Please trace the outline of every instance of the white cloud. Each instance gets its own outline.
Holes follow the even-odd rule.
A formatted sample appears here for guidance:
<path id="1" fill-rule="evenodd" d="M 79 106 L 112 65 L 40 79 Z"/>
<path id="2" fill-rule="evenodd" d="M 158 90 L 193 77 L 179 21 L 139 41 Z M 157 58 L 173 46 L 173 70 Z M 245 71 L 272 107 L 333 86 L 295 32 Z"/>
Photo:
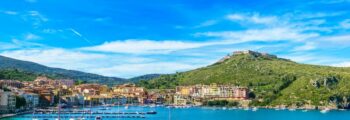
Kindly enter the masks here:
<path id="1" fill-rule="evenodd" d="M 44 22 L 47 22 L 48 20 L 48 18 L 47 18 L 38 11 L 28 11 L 28 14 L 33 17 L 35 17 L 39 19 Z"/>
<path id="2" fill-rule="evenodd" d="M 295 47 L 293 51 L 303 51 L 312 50 L 316 48 L 316 47 L 315 43 L 311 42 L 306 42 L 303 46 L 299 46 Z"/>
<path id="3" fill-rule="evenodd" d="M 318 39 L 322 40 L 319 42 L 324 42 L 326 44 L 332 44 L 341 45 L 345 45 L 349 46 L 350 44 L 350 35 L 333 35 L 331 36 L 323 36 Z"/>
<path id="4" fill-rule="evenodd" d="M 347 13 L 342 11 L 336 12 L 326 12 L 328 13 L 323 12 L 311 13 L 306 13 L 303 11 L 300 12 L 292 14 L 294 15 L 289 16 L 290 18 L 295 19 L 314 19 L 321 18 L 332 17 L 342 15 L 345 13 Z"/>
<path id="5" fill-rule="evenodd" d="M 18 13 L 14 11 L 3 11 L 4 14 L 13 15 L 17 15 Z"/>
<path id="6" fill-rule="evenodd" d="M 237 43 L 251 41 L 275 41 L 284 40 L 299 41 L 319 36 L 317 33 L 301 33 L 300 31 L 288 28 L 269 28 L 265 29 L 251 29 L 244 31 L 233 31 L 213 32 L 197 33 L 194 35 L 199 36 L 218 37 L 227 40 L 232 40 L 232 41 Z"/>
<path id="7" fill-rule="evenodd" d="M 24 39 L 27 40 L 34 40 L 42 38 L 41 37 L 37 35 L 31 33 L 27 33 L 29 34 L 26 34 Z"/>
<path id="8" fill-rule="evenodd" d="M 135 76 L 147 74 L 160 73 L 160 74 L 173 73 L 176 71 L 182 71 L 194 69 L 201 66 L 198 65 L 188 64 L 176 62 L 156 62 L 152 63 L 148 63 L 130 64 L 125 64 L 113 66 L 109 67 L 101 68 L 94 70 L 94 72 L 106 74 L 105 75 L 113 76 L 116 75 L 129 78 Z"/>
<path id="9" fill-rule="evenodd" d="M 142 40 L 130 39 L 130 40 L 121 41 L 105 42 L 104 44 L 96 46 L 81 48 L 81 50 L 95 51 L 108 52 L 122 53 L 143 54 L 165 54 L 173 51 L 186 49 L 197 48 L 210 45 L 221 44 L 218 42 L 197 42 L 199 43 L 193 42 L 173 41 L 169 40 L 169 41 L 165 40 L 165 41 L 144 40 Z"/>
<path id="10" fill-rule="evenodd" d="M 45 47 L 46 47 L 46 45 L 38 43 L 25 41 L 16 39 L 12 39 L 12 41 L 11 42 L 17 46 L 20 47 L 26 48 L 31 47 L 29 48 L 38 47 L 42 47 L 40 48 Z"/>
<path id="11" fill-rule="evenodd" d="M 47 29 L 43 29 L 42 32 L 47 33 L 54 33 L 63 32 L 63 30 L 61 29 L 55 29 L 45 28 Z"/>
<path id="12" fill-rule="evenodd" d="M 249 22 L 257 24 L 269 24 L 276 23 L 277 19 L 277 17 L 273 16 L 261 16 L 260 14 L 256 13 L 250 14 L 252 13 L 247 13 L 249 14 L 231 14 L 227 15 L 227 17 L 229 20 L 243 22 Z"/>
<path id="13" fill-rule="evenodd" d="M 47 22 L 50 20 L 38 11 L 28 11 L 24 14 L 21 14 L 23 20 L 27 22 L 31 22 L 34 27 L 38 27 L 42 25 L 42 24 Z"/>
<path id="14" fill-rule="evenodd" d="M 92 66 L 88 64 L 88 61 L 92 62 L 91 61 L 105 57 L 104 55 L 94 54 L 89 54 L 83 53 L 76 51 L 77 52 L 72 51 L 68 51 L 63 49 L 53 48 L 55 49 L 27 49 L 21 50 L 5 51 L 0 54 L 2 55 L 22 60 L 26 60 L 46 65 L 52 67 L 56 67 L 69 69 L 73 69 L 77 70 L 86 68 L 86 66 Z"/>
<path id="15" fill-rule="evenodd" d="M 206 21 L 196 26 L 194 26 L 194 28 L 198 28 L 211 26 L 216 24 L 218 21 L 214 20 L 210 20 Z"/>
<path id="16" fill-rule="evenodd" d="M 5 50 L 12 49 L 20 47 L 16 45 L 11 43 L 0 42 L 0 50 Z"/>
<path id="17" fill-rule="evenodd" d="M 300 63 L 308 64 L 319 65 L 323 65 L 334 66 L 334 63 L 341 61 L 343 61 L 343 59 L 342 58 L 334 59 L 334 57 L 321 54 L 317 53 L 311 53 L 300 51 L 302 52 L 297 52 L 291 53 L 284 55 L 280 55 L 279 57 L 285 58 Z"/>
<path id="18" fill-rule="evenodd" d="M 247 19 L 245 18 L 247 17 L 240 14 L 231 14 L 227 16 L 228 19 L 233 20 L 239 20 L 239 21 Z"/>
<path id="19" fill-rule="evenodd" d="M 340 24 L 341 27 L 345 29 L 349 29 L 350 27 L 350 19 L 345 19 L 347 20 L 342 21 Z"/>
<path id="20" fill-rule="evenodd" d="M 341 67 L 350 67 L 350 62 L 340 62 L 342 63 L 332 64 L 332 66 Z"/>

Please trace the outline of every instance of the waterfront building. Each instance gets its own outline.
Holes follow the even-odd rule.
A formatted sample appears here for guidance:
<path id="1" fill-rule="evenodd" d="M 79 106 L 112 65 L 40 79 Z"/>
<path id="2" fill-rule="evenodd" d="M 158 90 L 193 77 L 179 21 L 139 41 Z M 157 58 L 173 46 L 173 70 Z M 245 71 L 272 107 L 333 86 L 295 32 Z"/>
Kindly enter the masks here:
<path id="1" fill-rule="evenodd" d="M 16 103 L 16 98 L 14 93 L 13 92 L 0 90 L 0 113 L 8 113 L 13 112 L 15 111 Z"/>
<path id="2" fill-rule="evenodd" d="M 176 87 L 176 92 L 174 96 L 174 104 L 179 105 L 181 105 L 189 102 L 193 104 L 200 105 L 202 101 L 215 100 L 243 100 L 248 99 L 248 88 L 240 87 L 229 85 L 222 85 L 212 84 L 210 85 L 204 85 L 184 86 L 180 86 Z"/>
<path id="3" fill-rule="evenodd" d="M 24 93 L 20 95 L 26 100 L 26 107 L 29 108 L 33 108 L 38 106 L 39 104 L 39 95 L 34 93 Z"/>
<path id="4" fill-rule="evenodd" d="M 162 93 L 158 90 L 159 91 L 156 91 L 152 90 L 154 91 L 148 91 L 147 97 L 147 101 L 146 99 L 145 104 L 164 104 L 166 101 L 166 96 L 167 98 L 166 94 Z"/>
<path id="5" fill-rule="evenodd" d="M 182 106 L 187 105 L 188 99 L 186 96 L 178 95 L 174 95 L 174 105 Z"/>
<path id="6" fill-rule="evenodd" d="M 127 98 L 128 103 L 135 103 L 135 102 L 139 103 L 144 104 L 147 99 L 147 94 L 146 90 L 142 87 L 138 87 L 134 84 L 124 84 L 122 85 L 118 85 L 114 87 L 113 88 L 113 94 L 116 95 L 123 96 Z"/>
<path id="7" fill-rule="evenodd" d="M 234 89 L 234 93 L 233 91 L 234 95 L 234 98 L 243 99 L 248 99 L 248 88 L 244 88 L 241 87 Z"/>

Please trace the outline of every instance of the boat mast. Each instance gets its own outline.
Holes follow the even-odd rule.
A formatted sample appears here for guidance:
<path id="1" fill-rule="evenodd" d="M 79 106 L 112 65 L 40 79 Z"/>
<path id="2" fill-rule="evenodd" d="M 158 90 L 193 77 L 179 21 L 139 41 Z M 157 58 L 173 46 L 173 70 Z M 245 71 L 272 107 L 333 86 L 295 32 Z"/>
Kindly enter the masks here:
<path id="1" fill-rule="evenodd" d="M 60 90 L 61 92 L 60 82 L 59 84 L 58 88 L 59 86 L 58 95 L 58 120 L 60 120 L 60 112 L 61 107 L 60 103 L 61 105 L 60 96 Z"/>
<path id="2" fill-rule="evenodd" d="M 83 119 L 86 111 L 85 110 L 85 96 L 83 96 L 83 107 L 82 111 L 83 111 L 82 117 Z"/>
<path id="3" fill-rule="evenodd" d="M 169 106 L 168 111 L 168 120 L 171 120 L 171 108 Z"/>
<path id="4" fill-rule="evenodd" d="M 120 109 L 119 106 L 120 108 L 120 103 L 119 103 L 120 101 L 120 97 L 118 95 L 117 99 L 118 97 L 117 105 L 118 111 L 117 116 L 118 114 L 118 118 L 116 119 L 120 120 Z"/>

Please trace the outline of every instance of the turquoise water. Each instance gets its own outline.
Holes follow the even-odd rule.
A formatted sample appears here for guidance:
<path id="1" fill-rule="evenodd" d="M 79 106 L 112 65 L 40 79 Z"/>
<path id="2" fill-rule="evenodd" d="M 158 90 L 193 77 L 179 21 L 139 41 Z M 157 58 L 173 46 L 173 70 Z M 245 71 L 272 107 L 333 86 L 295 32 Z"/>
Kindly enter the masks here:
<path id="1" fill-rule="evenodd" d="M 143 119 L 148 120 L 169 120 L 169 118 L 172 120 L 274 120 L 278 119 L 285 120 L 350 120 L 350 111 L 342 111 L 336 110 L 325 113 L 321 113 L 320 111 L 315 110 L 307 111 L 297 110 L 293 111 L 285 110 L 263 109 L 260 109 L 256 111 L 239 109 L 230 109 L 206 108 L 201 107 L 183 108 L 171 108 L 171 109 L 164 107 L 147 107 L 133 106 L 126 109 L 123 107 L 113 107 L 108 110 L 100 110 L 100 107 L 91 108 L 93 111 L 104 112 L 117 112 L 118 110 L 121 112 L 134 112 L 139 111 L 137 112 L 148 111 L 157 111 L 157 114 L 153 115 L 143 115 L 147 118 L 103 118 L 103 120 L 139 120 Z M 8 119 L 19 120 L 31 120 L 31 118 L 26 118 L 14 117 Z M 45 114 L 50 116 L 54 116 L 56 114 Z M 24 116 L 31 116 L 31 114 L 27 114 L 29 115 Z"/>

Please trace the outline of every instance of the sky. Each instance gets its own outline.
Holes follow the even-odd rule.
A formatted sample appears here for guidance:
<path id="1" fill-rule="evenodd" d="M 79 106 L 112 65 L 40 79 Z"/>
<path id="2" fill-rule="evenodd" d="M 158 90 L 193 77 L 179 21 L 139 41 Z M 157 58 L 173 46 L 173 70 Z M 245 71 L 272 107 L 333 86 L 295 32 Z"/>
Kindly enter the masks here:
<path id="1" fill-rule="evenodd" d="M 94 73 L 101 75 L 128 78 L 146 74 L 159 73 L 164 74 L 190 70 L 209 65 L 214 63 L 226 55 L 238 50 L 253 50 L 261 52 L 266 52 L 301 63 L 342 67 L 350 67 L 350 0 L 249 0 L 151 0 L 23 0 L 0 0 L 0 55 L 22 60 L 31 61 L 51 67 L 55 67 Z"/>

